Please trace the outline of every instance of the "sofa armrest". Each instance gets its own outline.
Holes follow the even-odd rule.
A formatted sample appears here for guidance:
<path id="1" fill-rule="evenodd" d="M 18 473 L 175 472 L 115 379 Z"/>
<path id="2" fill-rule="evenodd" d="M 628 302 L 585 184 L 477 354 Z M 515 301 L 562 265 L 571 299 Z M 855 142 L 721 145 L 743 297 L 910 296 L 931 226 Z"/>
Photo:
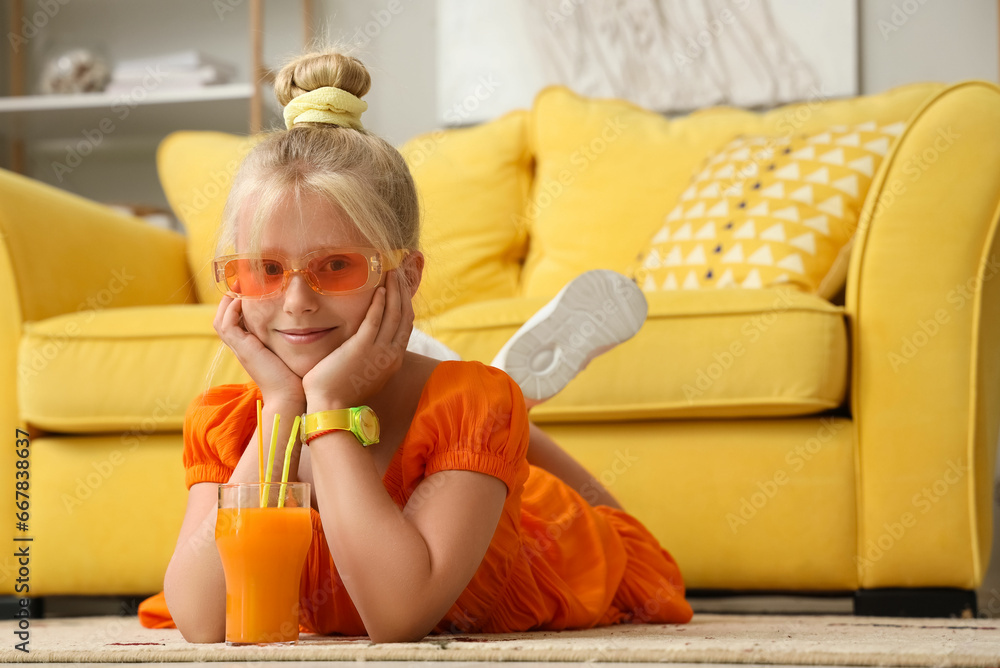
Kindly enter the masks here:
<path id="1" fill-rule="evenodd" d="M 0 423 L 22 429 L 30 428 L 19 414 L 16 397 L 18 382 L 17 352 L 24 322 L 35 321 L 66 313 L 138 305 L 177 304 L 195 301 L 185 255 L 185 238 L 179 234 L 147 225 L 141 221 L 116 213 L 108 208 L 37 181 L 0 169 L 0 380 Z M 9 559 L 0 559 L 0 594 L 13 594 L 15 569 Z M 15 450 L 8 447 L 0 457 L 0 474 L 8 481 L 15 481 Z M 15 510 L 12 494 L 0 507 L 9 517 Z M 92 392 L 94 387 L 78 387 L 78 392 Z M 44 354 L 58 355 L 58 345 Z M 76 332 L 67 329 L 67 338 Z"/>
<path id="2" fill-rule="evenodd" d="M 156 228 L 83 198 L 8 171 L 0 170 L 0 239 L 10 274 L 0 279 L 0 294 L 8 294 L 20 310 L 18 321 L 33 321 L 80 310 L 127 306 L 186 303 L 194 301 L 191 279 L 185 256 L 185 238 L 178 233 Z"/>
<path id="3" fill-rule="evenodd" d="M 853 343 L 850 403 L 856 429 L 859 581 L 864 588 L 939 586 L 973 589 L 979 585 L 988 566 L 991 546 L 993 473 L 1000 414 L 1000 240 L 997 236 L 1000 184 L 1000 87 L 970 80 L 943 90 L 915 113 L 875 177 L 862 216 L 850 262 L 845 303 Z"/>

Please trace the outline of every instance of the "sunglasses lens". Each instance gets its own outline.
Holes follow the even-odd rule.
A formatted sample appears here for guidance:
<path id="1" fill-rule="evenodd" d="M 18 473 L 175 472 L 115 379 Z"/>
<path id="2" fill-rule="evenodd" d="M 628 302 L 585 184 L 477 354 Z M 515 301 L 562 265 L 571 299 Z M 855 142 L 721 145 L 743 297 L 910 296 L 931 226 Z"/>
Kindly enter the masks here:
<path id="1" fill-rule="evenodd" d="M 260 296 L 279 291 L 282 285 L 284 274 L 284 268 L 280 261 L 265 259 L 236 259 L 228 261 L 224 268 L 225 278 L 227 287 L 235 293 L 242 296 Z"/>
<path id="2" fill-rule="evenodd" d="M 368 282 L 370 265 L 369 257 L 362 253 L 356 252 L 333 252 L 328 255 L 324 255 L 310 262 L 309 267 L 319 286 L 324 292 L 335 293 L 359 289 L 365 286 Z"/>

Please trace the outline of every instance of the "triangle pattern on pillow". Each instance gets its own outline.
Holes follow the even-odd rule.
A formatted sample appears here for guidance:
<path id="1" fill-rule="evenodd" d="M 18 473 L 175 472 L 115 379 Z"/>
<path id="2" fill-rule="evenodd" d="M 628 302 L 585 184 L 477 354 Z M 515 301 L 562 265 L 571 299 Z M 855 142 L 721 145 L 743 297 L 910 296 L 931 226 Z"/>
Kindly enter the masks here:
<path id="1" fill-rule="evenodd" d="M 634 275 L 645 291 L 717 288 L 759 288 L 788 283 L 807 292 L 816 290 L 853 234 L 873 176 L 895 140 L 905 129 L 905 122 L 882 123 L 867 121 L 850 125 L 835 125 L 813 133 L 776 136 L 737 136 L 705 159 L 641 256 Z"/>
<path id="2" fill-rule="evenodd" d="M 724 263 L 736 263 L 743 262 L 744 258 L 742 250 L 742 244 L 738 243 L 722 256 L 721 261 Z"/>

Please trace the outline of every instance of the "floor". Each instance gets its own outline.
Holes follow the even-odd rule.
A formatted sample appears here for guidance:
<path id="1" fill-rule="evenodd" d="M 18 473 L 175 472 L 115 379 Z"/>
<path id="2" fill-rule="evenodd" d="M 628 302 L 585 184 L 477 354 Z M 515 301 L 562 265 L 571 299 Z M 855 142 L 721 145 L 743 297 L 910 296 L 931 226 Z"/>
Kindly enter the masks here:
<path id="1" fill-rule="evenodd" d="M 488 662 L 373 661 L 365 661 L 365 668 L 460 668 L 464 666 L 490 666 L 495 664 Z M 630 668 L 661 668 L 666 664 L 656 663 L 632 663 L 622 664 L 590 662 L 571 663 L 517 662 L 515 668 L 541 668 L 555 665 L 564 666 L 583 666 L 590 667 L 626 665 Z M 253 664 L 253 668 L 317 668 L 317 662 L 283 662 L 258 662 Z M 247 668 L 247 662 L 211 662 L 212 668 Z M 673 668 L 705 668 L 705 663 L 675 663 L 669 665 Z M 49 663 L 49 667 L 80 668 L 80 663 Z M 190 664 L 166 663 L 168 664 L 142 664 L 146 666 L 159 666 L 163 668 L 176 668 Z M 710 664 L 718 667 L 747 668 L 747 664 Z M 783 664 L 781 668 L 827 668 L 815 665 L 802 666 Z M 754 664 L 754 668 L 775 668 L 768 664 Z M 105 665 L 121 665 L 119 664 L 87 664 L 88 666 Z M 207 662 L 199 665 L 209 665 Z"/>
<path id="2" fill-rule="evenodd" d="M 774 614 L 838 614 L 851 615 L 854 611 L 851 597 L 829 596 L 776 596 L 732 596 L 688 597 L 695 613 Z M 136 603 L 115 597 L 47 597 L 44 616 L 48 618 L 105 615 L 134 615 Z"/>
<path id="3" fill-rule="evenodd" d="M 852 599 L 848 597 L 808 596 L 736 596 L 730 597 L 693 597 L 689 599 L 696 613 L 731 613 L 812 614 L 852 614 Z M 81 599 L 60 599 L 54 598 L 49 601 L 49 616 L 72 616 L 80 614 L 121 614 L 122 602 L 118 599 L 90 599 L 85 602 Z M 465 666 L 489 666 L 490 662 L 365 661 L 365 668 L 461 668 Z M 254 664 L 254 668 L 315 668 L 316 662 L 263 662 Z M 568 666 L 586 666 L 590 668 L 602 666 L 626 665 L 622 664 L 591 662 L 558 664 Z M 247 668 L 245 663 L 211 662 L 212 668 Z M 550 664 L 539 662 L 517 662 L 516 668 L 541 668 Z M 705 668 L 705 664 L 683 664 L 671 664 L 671 668 Z M 629 663 L 630 668 L 661 666 L 665 664 Z M 746 668 L 746 664 L 711 664 L 716 667 Z M 179 664 L 146 664 L 168 668 L 177 668 Z M 79 664 L 47 664 L 69 668 L 79 668 Z M 762 663 L 754 668 L 770 668 Z M 825 668 L 813 665 L 808 668 Z M 798 668 L 786 665 L 782 668 Z"/>

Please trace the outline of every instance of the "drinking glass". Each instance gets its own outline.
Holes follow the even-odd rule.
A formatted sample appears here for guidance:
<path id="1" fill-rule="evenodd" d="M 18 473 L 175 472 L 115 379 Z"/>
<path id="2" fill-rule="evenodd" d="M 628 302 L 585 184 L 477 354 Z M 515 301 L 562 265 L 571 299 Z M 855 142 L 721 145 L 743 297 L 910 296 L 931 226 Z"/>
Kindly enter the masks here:
<path id="1" fill-rule="evenodd" d="M 262 644 L 294 644 L 298 639 L 300 578 L 312 537 L 310 514 L 310 484 L 302 482 L 253 483 L 220 484 L 215 538 L 225 573 L 226 589 L 226 645 Z"/>

